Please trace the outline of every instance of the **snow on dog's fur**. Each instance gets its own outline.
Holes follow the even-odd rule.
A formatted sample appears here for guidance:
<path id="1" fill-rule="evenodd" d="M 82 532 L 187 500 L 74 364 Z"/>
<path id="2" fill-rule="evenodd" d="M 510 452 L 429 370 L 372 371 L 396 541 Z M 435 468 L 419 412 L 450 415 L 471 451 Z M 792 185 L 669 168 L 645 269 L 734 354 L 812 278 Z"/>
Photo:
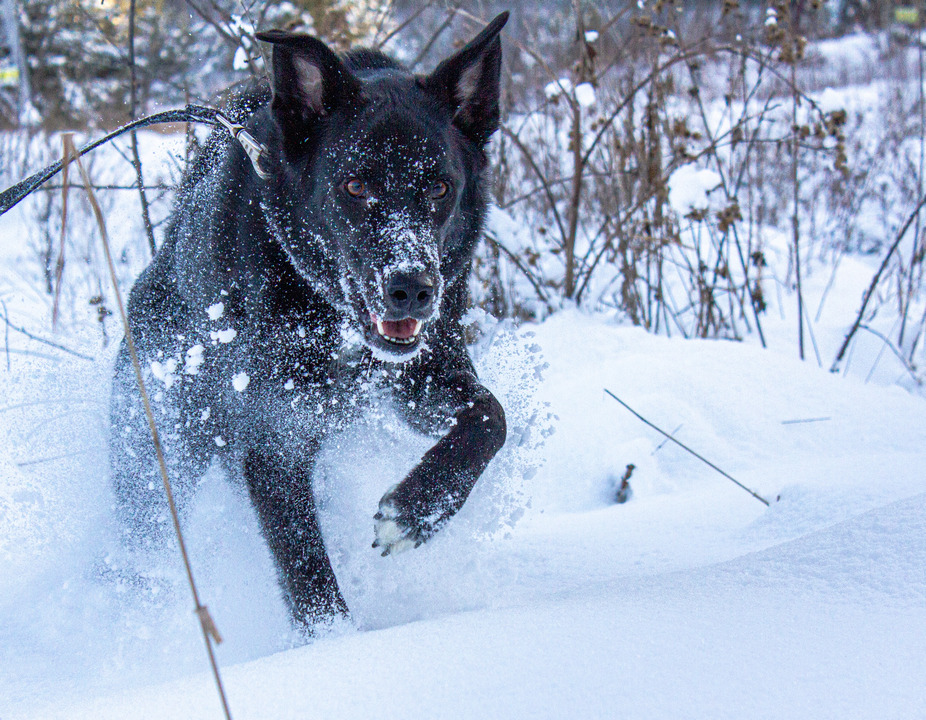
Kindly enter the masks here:
<path id="1" fill-rule="evenodd" d="M 258 36 L 273 46 L 272 93 L 258 89 L 237 100 L 229 111 L 268 149 L 261 161 L 270 178 L 261 181 L 240 146 L 215 134 L 184 182 L 163 247 L 135 285 L 129 303 L 132 328 L 148 380 L 155 388 L 156 409 L 181 510 L 214 454 L 232 474 L 244 477 L 297 623 L 311 622 L 347 612 L 318 529 L 311 483 L 316 453 L 327 435 L 345 426 L 370 400 L 389 398 L 412 426 L 440 438 L 408 476 L 381 499 L 370 539 L 386 554 L 412 548 L 427 540 L 460 509 L 480 475 L 504 442 L 506 430 L 503 408 L 478 380 L 463 343 L 461 320 L 467 304 L 467 278 L 486 209 L 486 146 L 499 122 L 500 31 L 508 18 L 504 13 L 428 76 L 417 76 L 379 52 L 358 49 L 341 58 L 316 38 L 275 30 Z M 161 543 L 168 524 L 147 429 L 125 346 L 116 363 L 112 401 L 111 452 L 114 487 L 128 545 L 139 550 Z"/>

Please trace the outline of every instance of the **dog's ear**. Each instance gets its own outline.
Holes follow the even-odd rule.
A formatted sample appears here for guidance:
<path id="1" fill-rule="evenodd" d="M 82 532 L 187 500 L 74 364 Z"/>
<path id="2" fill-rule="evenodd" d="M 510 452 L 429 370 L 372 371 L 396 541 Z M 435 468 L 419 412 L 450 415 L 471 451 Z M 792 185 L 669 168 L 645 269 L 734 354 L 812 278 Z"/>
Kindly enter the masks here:
<path id="1" fill-rule="evenodd" d="M 361 83 L 330 48 L 323 42 L 309 35 L 272 30 L 255 34 L 258 39 L 272 44 L 273 95 L 272 108 L 286 134 L 302 134 L 314 120 L 340 108 L 349 106 L 360 98 Z"/>
<path id="2" fill-rule="evenodd" d="M 454 112 L 454 124 L 466 135 L 481 145 L 485 145 L 493 133 L 498 129 L 500 114 L 499 108 L 501 53 L 499 34 L 509 18 L 508 12 L 503 12 L 484 28 L 480 34 L 461 50 L 441 63 L 423 82 L 425 88 L 449 104 Z"/>

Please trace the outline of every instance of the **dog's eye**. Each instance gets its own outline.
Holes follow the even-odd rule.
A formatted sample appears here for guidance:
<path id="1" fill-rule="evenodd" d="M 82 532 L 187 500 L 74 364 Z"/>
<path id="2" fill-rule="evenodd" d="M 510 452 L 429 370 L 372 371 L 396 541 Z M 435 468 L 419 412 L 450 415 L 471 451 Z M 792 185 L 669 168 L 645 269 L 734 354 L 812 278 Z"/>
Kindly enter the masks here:
<path id="1" fill-rule="evenodd" d="M 363 182 L 356 178 L 349 178 L 344 184 L 345 191 L 351 196 L 355 198 L 363 197 L 365 193 L 365 187 Z"/>
<path id="2" fill-rule="evenodd" d="M 450 185 L 446 181 L 438 180 L 431 185 L 430 194 L 431 199 L 436 200 L 442 199 L 446 197 L 450 190 Z"/>

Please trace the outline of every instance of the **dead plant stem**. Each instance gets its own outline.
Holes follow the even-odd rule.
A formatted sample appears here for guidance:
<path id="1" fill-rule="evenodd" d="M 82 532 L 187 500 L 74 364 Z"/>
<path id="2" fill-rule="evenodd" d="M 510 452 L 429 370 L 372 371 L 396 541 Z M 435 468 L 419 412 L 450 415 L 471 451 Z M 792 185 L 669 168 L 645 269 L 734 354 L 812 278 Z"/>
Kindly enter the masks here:
<path id="1" fill-rule="evenodd" d="M 87 191 L 89 200 L 99 228 L 114 294 L 124 329 L 126 346 L 131 359 L 149 428 L 178 544 L 195 604 L 195 612 L 199 620 L 207 652 L 226 720 L 232 720 L 211 642 L 222 643 L 222 638 L 206 607 L 201 603 L 181 528 L 170 482 L 163 450 L 149 397 L 145 385 L 140 364 L 119 286 L 114 262 L 102 212 L 93 192 L 90 179 L 83 166 L 73 142 L 73 135 L 65 134 L 66 151 L 76 163 Z"/>

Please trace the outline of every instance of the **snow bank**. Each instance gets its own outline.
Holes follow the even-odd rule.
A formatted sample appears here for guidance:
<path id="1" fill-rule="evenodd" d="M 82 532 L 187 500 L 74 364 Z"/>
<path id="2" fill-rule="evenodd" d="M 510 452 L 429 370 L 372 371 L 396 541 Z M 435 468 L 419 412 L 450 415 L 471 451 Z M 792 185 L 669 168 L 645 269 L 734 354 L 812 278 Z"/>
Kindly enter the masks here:
<path id="1" fill-rule="evenodd" d="M 427 443 L 383 411 L 329 446 L 318 477 L 326 539 L 354 620 L 295 650 L 270 561 L 243 493 L 214 470 L 204 479 L 191 520 L 191 550 L 204 597 L 228 641 L 218 649 L 234 717 L 589 717 L 913 717 L 922 709 L 926 627 L 926 494 L 922 485 L 926 404 L 898 388 L 875 388 L 754 347 L 724 342 L 670 340 L 567 311 L 538 327 L 516 331 L 503 323 L 476 348 L 480 373 L 508 407 L 513 434 L 460 515 L 426 546 L 384 559 L 370 547 L 375 500 L 412 465 Z M 120 583 L 108 529 L 110 508 L 100 434 L 78 418 L 43 404 L 3 410 L 5 463 L 0 469 L 0 523 L 4 572 L 0 586 L 0 718 L 215 718 L 220 713 L 180 570 L 168 547 L 146 590 Z M 65 372 L 56 387 L 34 367 L 0 376 L 11 406 L 26 398 L 71 402 L 101 396 L 105 373 Z M 605 387 L 773 502 L 768 508 L 657 435 L 604 394 Z M 613 486 L 629 462 L 634 464 L 632 501 L 613 505 Z M 95 454 L 21 467 L 55 448 L 71 451 L 90 446 Z"/>

